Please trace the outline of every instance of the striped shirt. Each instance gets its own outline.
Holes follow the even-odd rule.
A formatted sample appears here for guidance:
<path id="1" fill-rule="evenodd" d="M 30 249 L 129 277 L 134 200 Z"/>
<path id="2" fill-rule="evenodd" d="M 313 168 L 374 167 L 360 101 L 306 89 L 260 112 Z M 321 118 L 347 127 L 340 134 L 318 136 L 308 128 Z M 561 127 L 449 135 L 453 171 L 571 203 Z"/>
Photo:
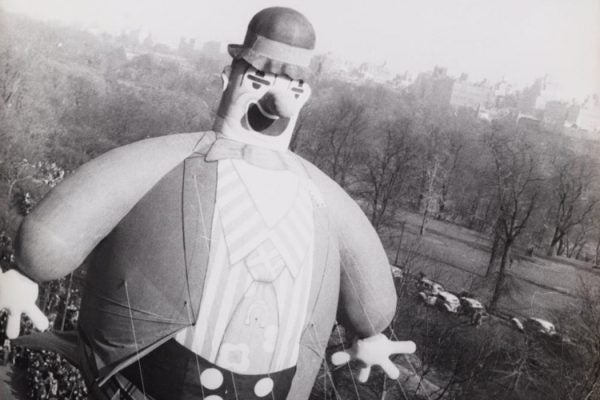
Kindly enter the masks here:
<path id="1" fill-rule="evenodd" d="M 311 196 L 303 183 L 305 178 L 288 171 L 265 170 L 251 165 L 242 160 L 219 160 L 218 165 L 217 196 L 213 220 L 209 264 L 197 324 L 178 333 L 176 340 L 209 361 L 234 372 L 252 374 L 274 372 L 294 366 L 298 357 L 300 336 L 306 319 L 312 272 L 314 237 L 313 212 Z"/>

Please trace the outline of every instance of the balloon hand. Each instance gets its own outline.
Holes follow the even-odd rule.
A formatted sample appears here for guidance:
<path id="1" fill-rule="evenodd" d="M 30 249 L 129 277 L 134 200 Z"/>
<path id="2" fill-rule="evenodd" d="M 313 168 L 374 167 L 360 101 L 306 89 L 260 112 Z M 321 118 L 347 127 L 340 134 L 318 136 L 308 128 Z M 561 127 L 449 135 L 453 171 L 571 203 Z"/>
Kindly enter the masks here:
<path id="1" fill-rule="evenodd" d="M 358 379 L 362 384 L 368 380 L 373 365 L 379 365 L 391 379 L 397 379 L 400 373 L 398 369 L 390 359 L 389 357 L 394 354 L 410 354 L 415 352 L 416 348 L 415 343 L 411 341 L 390 341 L 384 334 L 378 334 L 367 338 L 357 340 L 349 350 L 340 351 L 332 354 L 332 363 L 337 366 L 348 362 L 352 360 L 358 360 L 364 364 L 359 373 Z"/>
<path id="2" fill-rule="evenodd" d="M 48 320 L 35 303 L 38 295 L 38 285 L 24 275 L 15 270 L 10 270 L 3 273 L 0 271 L 0 309 L 8 310 L 6 330 L 6 334 L 8 338 L 13 339 L 19 336 L 20 328 L 21 314 L 24 313 L 29 317 L 36 328 L 43 331 L 47 329 L 49 325 Z"/>

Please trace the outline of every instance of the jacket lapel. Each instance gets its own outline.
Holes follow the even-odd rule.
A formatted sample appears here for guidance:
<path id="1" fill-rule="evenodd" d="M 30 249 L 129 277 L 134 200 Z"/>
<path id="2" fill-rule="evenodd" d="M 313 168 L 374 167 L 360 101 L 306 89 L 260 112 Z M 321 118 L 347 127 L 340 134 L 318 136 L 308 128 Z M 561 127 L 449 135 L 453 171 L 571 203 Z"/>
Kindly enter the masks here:
<path id="1" fill-rule="evenodd" d="M 190 322 L 195 323 L 200 305 L 208 264 L 210 252 L 210 244 L 216 192 L 217 168 L 217 162 L 206 162 L 203 155 L 195 155 L 185 160 L 183 191 L 182 195 L 184 247 L 187 278 L 189 287 L 185 288 L 190 292 L 191 309 Z"/>
<path id="2" fill-rule="evenodd" d="M 323 280 L 327 264 L 329 248 L 330 248 L 329 221 L 326 208 L 314 204 L 314 225 L 315 235 L 314 240 L 313 269 L 310 293 L 308 305 L 307 323 L 311 320 L 320 291 L 323 284 Z"/>

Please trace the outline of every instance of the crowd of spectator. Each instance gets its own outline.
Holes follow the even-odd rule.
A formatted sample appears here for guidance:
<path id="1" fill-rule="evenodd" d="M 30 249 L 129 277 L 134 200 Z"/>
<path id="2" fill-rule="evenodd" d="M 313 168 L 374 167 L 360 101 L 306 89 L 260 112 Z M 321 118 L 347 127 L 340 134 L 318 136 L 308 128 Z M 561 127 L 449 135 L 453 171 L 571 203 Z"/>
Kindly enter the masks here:
<path id="1" fill-rule="evenodd" d="M 0 359 L 4 365 L 11 364 L 16 368 L 26 373 L 27 395 L 29 400 L 87 400 L 87 390 L 82 376 L 78 369 L 73 366 L 61 355 L 45 350 L 40 351 L 13 345 L 5 336 L 6 314 L 1 314 L 0 319 L 0 336 L 2 340 L 1 355 Z M 24 320 L 21 325 L 21 334 L 25 335 L 32 332 L 33 327 L 30 321 Z"/>
<path id="2" fill-rule="evenodd" d="M 5 231 L 0 231 L 0 266 L 4 269 L 15 265 L 15 259 L 13 246 L 12 239 Z"/>
<path id="3" fill-rule="evenodd" d="M 35 351 L 17 346 L 12 350 L 8 358 L 11 363 L 16 367 L 26 371 L 27 376 L 28 396 L 30 400 L 83 400 L 87 399 L 87 390 L 82 377 L 79 371 L 65 360 L 61 355 L 45 350 Z"/>

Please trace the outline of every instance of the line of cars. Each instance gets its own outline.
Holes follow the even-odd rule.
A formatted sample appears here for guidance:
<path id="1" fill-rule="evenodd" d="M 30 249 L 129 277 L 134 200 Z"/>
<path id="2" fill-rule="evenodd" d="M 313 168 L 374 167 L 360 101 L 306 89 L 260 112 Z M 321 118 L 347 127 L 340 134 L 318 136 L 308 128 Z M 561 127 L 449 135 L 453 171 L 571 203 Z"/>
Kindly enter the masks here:
<path id="1" fill-rule="evenodd" d="M 487 315 L 484 305 L 471 294 L 464 291 L 458 294 L 448 291 L 439 283 L 425 277 L 422 273 L 417 283 L 418 289 L 418 296 L 424 305 L 437 308 L 446 312 L 458 314 L 463 314 L 469 316 L 473 325 L 480 325 L 483 317 Z M 567 343 L 572 343 L 570 339 L 565 335 L 558 332 L 555 325 L 551 322 L 541 318 L 533 317 L 529 317 L 522 320 L 516 317 L 513 317 L 509 319 L 513 327 L 527 335 L 549 339 L 554 342 Z M 394 278 L 404 278 L 404 272 L 401 268 L 391 265 L 392 274 Z"/>
<path id="2" fill-rule="evenodd" d="M 485 313 L 485 309 L 482 303 L 473 297 L 468 292 L 463 292 L 457 295 L 448 291 L 439 283 L 422 276 L 418 283 L 419 287 L 419 297 L 425 305 L 436 307 L 451 313 L 460 313 L 472 316 L 477 313 Z"/>
<path id="3" fill-rule="evenodd" d="M 457 295 L 448 291 L 439 283 L 422 276 L 418 283 L 419 287 L 419 297 L 425 305 L 435 307 L 450 313 L 461 313 L 472 317 L 472 323 L 478 326 L 481 322 L 481 316 L 486 314 L 485 308 L 482 303 L 467 292 L 462 292 Z M 511 324 L 518 330 L 526 334 L 537 337 L 548 339 L 554 342 L 567 343 L 571 342 L 568 337 L 558 332 L 555 325 L 551 322 L 541 318 L 533 317 L 529 317 L 522 320 L 513 316 L 510 320 Z"/>

